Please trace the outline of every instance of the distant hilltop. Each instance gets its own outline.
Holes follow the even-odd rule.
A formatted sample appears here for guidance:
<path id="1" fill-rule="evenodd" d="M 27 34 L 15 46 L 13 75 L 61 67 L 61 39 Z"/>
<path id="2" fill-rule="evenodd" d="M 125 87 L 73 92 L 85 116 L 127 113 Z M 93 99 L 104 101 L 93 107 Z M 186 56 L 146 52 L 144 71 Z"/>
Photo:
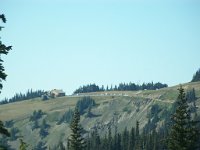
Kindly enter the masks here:
<path id="1" fill-rule="evenodd" d="M 54 89 L 49 91 L 39 90 L 34 91 L 31 89 L 29 90 L 24 94 L 20 93 L 16 93 L 14 96 L 9 99 L 6 98 L 0 101 L 0 105 L 10 103 L 21 101 L 28 100 L 40 97 L 42 97 L 42 100 L 47 100 L 51 98 L 61 97 L 66 95 L 64 91 L 61 89 Z"/>

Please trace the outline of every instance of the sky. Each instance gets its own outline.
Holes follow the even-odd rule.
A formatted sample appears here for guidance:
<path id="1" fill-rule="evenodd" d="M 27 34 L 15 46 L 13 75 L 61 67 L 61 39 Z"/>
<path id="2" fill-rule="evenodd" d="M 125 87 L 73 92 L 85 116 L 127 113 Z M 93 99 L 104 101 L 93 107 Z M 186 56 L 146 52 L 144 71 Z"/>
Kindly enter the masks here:
<path id="1" fill-rule="evenodd" d="M 81 85 L 92 83 L 99 85 L 114 85 L 123 82 L 133 82 L 141 84 L 144 82 L 159 82 L 166 83 L 170 86 L 191 81 L 193 75 L 200 67 L 200 0 L 98 0 L 0 0 L 0 12 L 6 15 L 7 21 L 6 25 L 0 22 L 5 28 L 0 32 L 1 41 L 5 44 L 14 46 L 7 56 L 3 56 L 5 72 L 9 75 L 4 83 L 0 99 L 12 97 L 15 93 L 24 92 L 32 88 L 33 90 L 42 89 L 46 90 L 57 89 L 63 89 L 68 94 L 70 94 Z"/>

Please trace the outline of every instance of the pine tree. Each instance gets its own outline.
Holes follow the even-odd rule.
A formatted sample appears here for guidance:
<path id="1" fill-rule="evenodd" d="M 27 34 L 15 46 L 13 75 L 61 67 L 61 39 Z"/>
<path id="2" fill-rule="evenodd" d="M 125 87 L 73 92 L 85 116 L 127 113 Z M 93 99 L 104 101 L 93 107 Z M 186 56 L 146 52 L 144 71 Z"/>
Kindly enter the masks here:
<path id="1" fill-rule="evenodd" d="M 107 84 L 106 91 L 109 91 L 109 88 Z"/>
<path id="2" fill-rule="evenodd" d="M 118 130 L 116 125 L 115 128 L 115 129 L 114 133 L 115 131 L 114 135 L 114 139 L 113 142 L 114 140 L 113 148 L 114 150 L 118 150 L 117 143 L 118 142 L 117 139 L 118 132 L 117 134 Z"/>
<path id="3" fill-rule="evenodd" d="M 174 113 L 171 118 L 172 122 L 172 125 L 168 141 L 168 148 L 171 150 L 195 150 L 196 148 L 197 140 L 198 136 L 198 132 L 196 128 L 195 129 L 195 125 L 191 120 L 191 116 L 190 118 L 189 111 L 187 101 L 184 90 L 181 85 L 179 89 L 179 93 L 177 101 L 177 106 Z"/>
<path id="4" fill-rule="evenodd" d="M 96 150 L 100 150 L 100 143 L 101 145 L 100 137 L 96 128 L 95 133 L 95 140 Z"/>
<path id="5" fill-rule="evenodd" d="M 117 139 L 117 150 L 122 150 L 121 139 L 121 134 L 118 134 Z"/>
<path id="6" fill-rule="evenodd" d="M 136 121 L 136 131 L 135 136 L 136 140 L 135 143 L 135 150 L 140 150 L 140 139 L 139 126 L 139 121 Z"/>
<path id="7" fill-rule="evenodd" d="M 95 149 L 96 150 L 100 150 L 101 148 L 100 149 L 101 144 L 101 140 L 99 135 L 98 132 L 97 128 L 96 127 L 92 133 L 91 132 L 91 136 L 90 138 L 88 134 L 87 145 L 87 150 L 91 150 L 90 149 L 92 150 Z"/>
<path id="8" fill-rule="evenodd" d="M 191 82 L 195 82 L 200 81 L 200 69 L 198 69 L 198 72 L 197 70 L 195 74 L 194 74 L 192 79 Z"/>
<path id="9" fill-rule="evenodd" d="M 127 128 L 126 126 L 122 134 L 122 149 L 124 150 L 128 150 L 129 138 L 129 133 L 127 129 Z"/>
<path id="10" fill-rule="evenodd" d="M 64 144 L 60 141 L 58 145 L 59 149 L 60 150 L 65 150 L 65 148 Z"/>
<path id="11" fill-rule="evenodd" d="M 107 134 L 105 134 L 103 139 L 102 142 L 101 149 L 106 150 L 108 149 L 108 146 L 109 142 L 107 136 Z"/>
<path id="12" fill-rule="evenodd" d="M 85 149 L 85 142 L 83 137 L 82 136 L 82 128 L 80 124 L 80 115 L 78 109 L 79 108 L 75 108 L 75 110 L 72 122 L 71 123 L 70 128 L 72 133 L 71 133 L 69 141 L 69 146 L 70 150 L 81 150 Z"/>
<path id="13" fill-rule="evenodd" d="M 129 141 L 129 145 L 128 150 L 133 150 L 134 149 L 135 141 L 135 129 L 132 127 L 131 129 Z"/>
<path id="14" fill-rule="evenodd" d="M 113 148 L 113 141 L 111 129 L 111 126 L 109 126 L 108 133 L 108 150 L 112 150 Z"/>
<path id="15" fill-rule="evenodd" d="M 157 140 L 158 136 L 158 135 L 155 129 L 153 129 L 152 134 L 153 146 L 153 150 L 158 150 L 158 138 Z"/>

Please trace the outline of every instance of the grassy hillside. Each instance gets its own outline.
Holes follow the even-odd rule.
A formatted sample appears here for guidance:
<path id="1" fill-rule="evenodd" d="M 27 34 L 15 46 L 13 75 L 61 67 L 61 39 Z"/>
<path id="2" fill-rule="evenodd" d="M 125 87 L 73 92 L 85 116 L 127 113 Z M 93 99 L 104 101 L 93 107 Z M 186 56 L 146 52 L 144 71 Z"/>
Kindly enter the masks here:
<path id="1" fill-rule="evenodd" d="M 103 92 L 89 93 L 58 98 L 47 100 L 49 101 L 42 101 L 40 98 L 3 105 L 0 105 L 0 119 L 4 121 L 8 121 L 13 120 L 14 124 L 8 129 L 15 128 L 20 129 L 16 136 L 23 136 L 24 140 L 28 143 L 33 147 L 40 141 L 43 141 L 47 146 L 51 146 L 58 144 L 59 141 L 66 141 L 66 140 L 70 133 L 69 127 L 69 123 L 56 124 L 66 111 L 75 107 L 77 101 L 84 96 L 89 96 L 95 100 L 96 104 L 91 110 L 93 117 L 87 117 L 85 113 L 81 117 L 81 122 L 85 130 L 89 132 L 95 127 L 101 130 L 102 135 L 106 132 L 108 127 L 111 126 L 112 127 L 117 126 L 119 131 L 122 131 L 125 127 L 130 128 L 135 125 L 136 120 L 140 121 L 141 129 L 148 121 L 148 116 L 152 106 L 158 103 L 160 111 L 159 112 L 160 122 L 162 122 L 165 111 L 171 108 L 172 104 L 177 97 L 178 93 L 177 88 L 178 90 L 179 85 L 171 87 L 157 90 L 135 91 L 115 91 Z M 39 135 L 40 128 L 32 129 L 33 124 L 30 120 L 30 116 L 32 115 L 34 110 L 41 110 L 45 113 L 38 121 L 40 127 L 44 118 L 50 126 L 48 129 L 48 135 L 43 138 Z M 200 82 L 191 83 L 183 84 L 183 87 L 186 91 L 195 88 L 197 99 L 197 106 L 200 107 Z M 18 147 L 18 140 L 15 140 L 10 142 L 10 143 L 14 148 Z M 200 110 L 198 110 L 199 115 L 200 114 Z"/>

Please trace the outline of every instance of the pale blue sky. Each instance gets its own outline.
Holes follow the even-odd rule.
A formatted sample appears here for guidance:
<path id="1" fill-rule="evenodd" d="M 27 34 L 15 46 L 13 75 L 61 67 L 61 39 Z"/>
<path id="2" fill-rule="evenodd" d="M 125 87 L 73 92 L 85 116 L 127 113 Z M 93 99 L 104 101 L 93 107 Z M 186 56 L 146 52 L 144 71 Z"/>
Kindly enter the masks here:
<path id="1" fill-rule="evenodd" d="M 200 0 L 161 0 L 108 0 L 104 1 L 96 0 L 19 0 L 0 0 L 0 12 L 5 14 L 8 20 L 5 27 L 1 33 L 2 41 L 8 45 L 12 45 L 13 49 L 8 56 L 4 57 L 6 73 L 8 74 L 7 80 L 4 85 L 0 98 L 13 96 L 17 92 L 24 92 L 29 88 L 49 90 L 55 88 L 62 89 L 70 94 L 81 85 L 91 83 L 95 83 L 99 85 L 116 84 L 123 82 L 133 82 L 140 83 L 144 82 L 159 81 L 169 84 L 170 86 L 190 81 L 194 73 L 200 66 Z"/>

